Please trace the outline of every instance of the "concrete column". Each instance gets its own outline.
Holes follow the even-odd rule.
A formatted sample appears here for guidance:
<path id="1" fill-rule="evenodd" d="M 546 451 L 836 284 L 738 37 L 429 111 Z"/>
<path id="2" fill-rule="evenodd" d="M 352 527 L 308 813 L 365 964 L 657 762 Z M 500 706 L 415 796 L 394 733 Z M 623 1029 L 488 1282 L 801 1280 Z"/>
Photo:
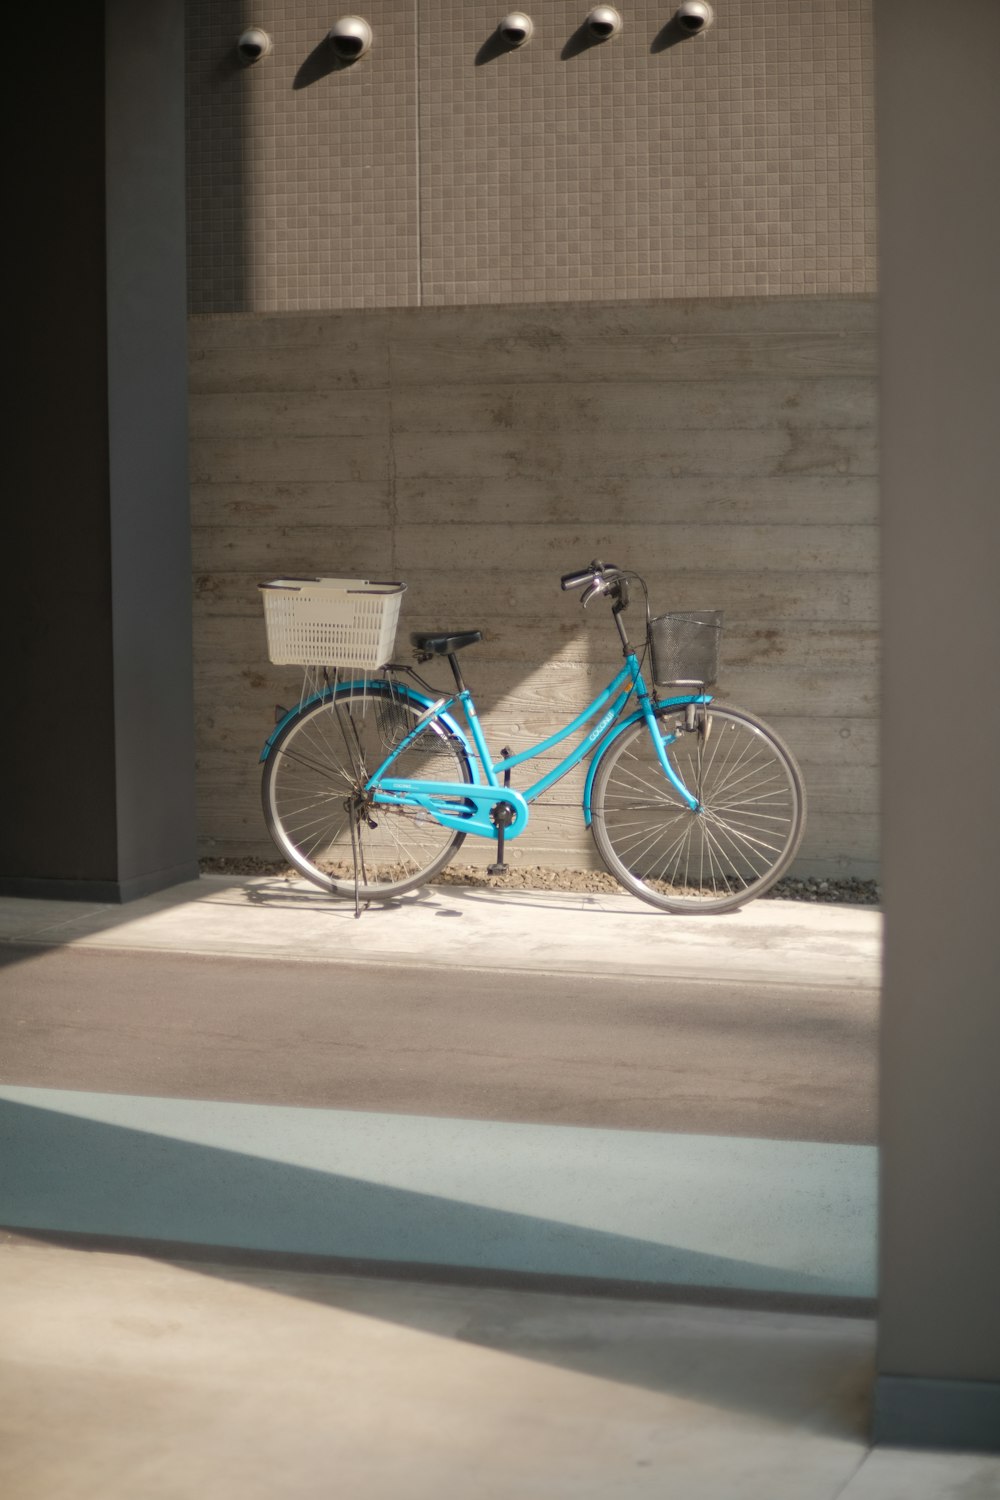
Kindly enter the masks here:
<path id="1" fill-rule="evenodd" d="M 881 286 L 881 434 L 884 571 L 884 869 L 886 924 L 881 1126 L 882 1163 L 880 1329 L 874 1427 L 876 1441 L 945 1447 L 1000 1448 L 1000 968 L 997 957 L 998 787 L 1000 704 L 994 681 L 998 656 L 997 557 L 1000 550 L 1000 209 L 996 187 L 1000 177 L 1000 7 L 992 0 L 943 7 L 935 0 L 876 0 Z"/>
<path id="2" fill-rule="evenodd" d="M 9 685 L 20 727 L 4 746 L 7 786 L 18 788 L 6 810 L 0 842 L 0 889 L 8 893 L 123 900 L 196 874 L 195 848 L 185 327 L 183 0 L 108 0 L 106 6 L 23 8 L 11 20 L 12 89 L 17 99 L 19 172 L 10 216 L 21 255 L 14 301 L 15 338 L 23 354 L 9 456 L 15 512 L 8 578 L 13 598 Z"/>

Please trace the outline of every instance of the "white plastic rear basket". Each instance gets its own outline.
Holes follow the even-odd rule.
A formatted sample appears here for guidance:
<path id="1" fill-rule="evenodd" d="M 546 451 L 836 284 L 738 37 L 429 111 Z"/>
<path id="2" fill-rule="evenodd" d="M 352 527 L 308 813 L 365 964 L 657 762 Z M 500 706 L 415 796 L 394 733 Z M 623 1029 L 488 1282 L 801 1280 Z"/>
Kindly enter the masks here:
<path id="1" fill-rule="evenodd" d="M 259 585 L 264 607 L 269 656 L 272 663 L 311 666 L 344 666 L 375 669 L 388 662 L 392 654 L 402 595 L 406 584 L 340 578 L 280 579 Z"/>

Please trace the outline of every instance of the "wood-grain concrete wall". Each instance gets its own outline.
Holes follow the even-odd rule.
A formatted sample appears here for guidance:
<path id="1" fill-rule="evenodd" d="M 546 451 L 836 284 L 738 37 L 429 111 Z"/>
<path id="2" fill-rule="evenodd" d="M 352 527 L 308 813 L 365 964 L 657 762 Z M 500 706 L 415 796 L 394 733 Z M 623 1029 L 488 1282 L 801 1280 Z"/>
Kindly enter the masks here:
<path id="1" fill-rule="evenodd" d="M 463 658 L 493 744 L 520 748 L 578 709 L 619 657 L 607 610 L 596 604 L 586 615 L 558 586 L 558 574 L 597 555 L 645 573 L 655 609 L 722 607 L 727 617 L 720 696 L 759 712 L 776 726 L 803 764 L 810 802 L 809 826 L 797 868 L 801 874 L 876 874 L 877 486 L 873 299 L 846 297 L 327 312 L 304 315 L 199 316 L 191 319 L 191 412 L 201 852 L 232 856 L 270 852 L 259 808 L 257 754 L 279 704 L 297 701 L 301 675 L 269 664 L 256 582 L 290 572 L 399 578 L 408 583 L 398 643 L 415 627 L 482 628 L 486 640 Z M 594 862 L 579 814 L 578 776 L 536 804 L 526 835 L 508 847 L 511 862 L 567 867 Z"/>

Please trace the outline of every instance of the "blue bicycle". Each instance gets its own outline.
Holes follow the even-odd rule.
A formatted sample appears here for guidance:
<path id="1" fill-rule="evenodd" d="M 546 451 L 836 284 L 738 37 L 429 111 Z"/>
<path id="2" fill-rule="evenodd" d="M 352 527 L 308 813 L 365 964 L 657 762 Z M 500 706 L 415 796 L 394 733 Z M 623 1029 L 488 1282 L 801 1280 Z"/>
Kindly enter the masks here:
<path id="1" fill-rule="evenodd" d="M 768 727 L 743 710 L 718 704 L 707 690 L 716 678 L 721 618 L 716 612 L 650 617 L 647 586 L 637 573 L 596 561 L 561 578 L 563 590 L 581 588 L 583 605 L 600 596 L 609 601 L 625 659 L 622 669 L 577 717 L 549 737 L 519 752 L 490 753 L 457 653 L 482 639 L 480 631 L 412 633 L 418 664 L 443 656 L 450 664 L 455 686 L 443 695 L 406 663 L 389 663 L 376 677 L 325 682 L 279 723 L 262 750 L 264 816 L 277 847 L 298 871 L 328 892 L 364 900 L 387 900 L 426 883 L 446 867 L 469 834 L 497 842 L 496 870 L 503 870 L 504 843 L 524 833 L 532 804 L 585 758 L 589 758 L 581 809 L 606 867 L 626 889 L 665 912 L 721 914 L 765 893 L 791 864 L 801 841 L 806 810 L 802 778 L 791 753 Z M 557 765 L 521 791 L 511 786 L 511 773 L 576 736 L 580 737 Z M 630 643 L 623 619 L 635 585 L 645 597 L 645 627 L 639 654 Z"/>

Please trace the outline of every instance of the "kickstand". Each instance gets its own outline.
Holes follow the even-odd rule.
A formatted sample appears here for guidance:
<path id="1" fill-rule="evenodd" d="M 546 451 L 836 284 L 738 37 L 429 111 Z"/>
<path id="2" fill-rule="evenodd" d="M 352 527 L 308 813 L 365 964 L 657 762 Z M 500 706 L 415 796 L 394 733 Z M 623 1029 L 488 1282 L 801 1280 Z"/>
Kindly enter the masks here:
<path id="1" fill-rule="evenodd" d="M 360 919 L 362 908 L 360 901 L 360 883 L 362 879 L 367 886 L 367 878 L 364 863 L 363 849 L 357 833 L 357 825 L 352 815 L 350 821 L 354 874 L 355 919 Z M 363 906 L 366 910 L 369 904 L 366 900 Z"/>

